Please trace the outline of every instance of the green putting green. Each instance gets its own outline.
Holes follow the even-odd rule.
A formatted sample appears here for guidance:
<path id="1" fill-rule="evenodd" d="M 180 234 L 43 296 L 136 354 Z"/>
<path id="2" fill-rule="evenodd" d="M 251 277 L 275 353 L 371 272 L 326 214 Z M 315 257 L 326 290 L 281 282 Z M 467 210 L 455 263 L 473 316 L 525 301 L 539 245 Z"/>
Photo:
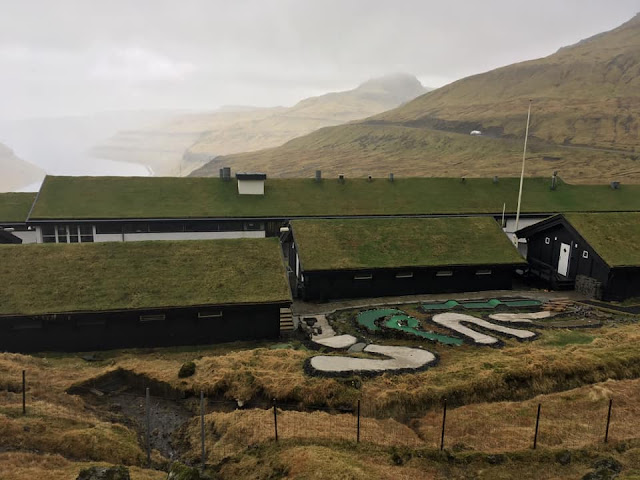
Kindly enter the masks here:
<path id="1" fill-rule="evenodd" d="M 522 307 L 536 307 L 541 306 L 542 302 L 535 300 L 524 299 L 520 300 L 506 300 L 502 301 L 498 299 L 491 299 L 484 301 L 472 301 L 460 302 L 453 300 L 449 300 L 445 302 L 433 303 L 422 303 L 421 308 L 426 311 L 433 310 L 448 310 L 460 307 L 473 310 L 480 309 L 493 309 L 499 306 L 504 306 L 513 308 Z"/>
<path id="2" fill-rule="evenodd" d="M 403 314 L 402 310 L 392 309 L 376 309 L 360 312 L 357 316 L 357 323 L 372 332 L 380 331 L 381 329 L 375 324 L 376 320 L 395 314 Z"/>
<path id="3" fill-rule="evenodd" d="M 436 341 L 446 345 L 460 345 L 464 342 L 459 339 L 443 335 L 422 331 L 416 328 L 420 326 L 420 322 L 416 319 L 405 314 L 395 314 L 384 322 L 384 326 L 387 328 L 398 330 L 418 336 L 429 340 Z M 403 326 L 400 322 L 405 323 Z"/>

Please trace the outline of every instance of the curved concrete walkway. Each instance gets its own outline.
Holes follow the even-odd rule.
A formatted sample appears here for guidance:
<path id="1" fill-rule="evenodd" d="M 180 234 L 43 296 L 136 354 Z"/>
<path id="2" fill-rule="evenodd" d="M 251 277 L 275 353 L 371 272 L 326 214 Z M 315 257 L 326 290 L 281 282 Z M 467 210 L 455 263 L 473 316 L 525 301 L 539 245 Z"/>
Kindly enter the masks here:
<path id="1" fill-rule="evenodd" d="M 498 343 L 498 339 L 492 336 L 484 334 L 463 325 L 462 322 L 478 325 L 479 327 L 513 336 L 520 339 L 524 339 L 534 337 L 536 333 L 525 330 L 515 329 L 494 324 L 479 318 L 464 314 L 448 312 L 434 315 L 431 320 L 440 325 L 455 331 L 473 340 L 476 344 L 487 345 L 492 345 Z"/>
<path id="2" fill-rule="evenodd" d="M 322 372 L 330 373 L 367 372 L 377 373 L 386 372 L 397 370 L 414 370 L 419 369 L 435 361 L 436 358 L 434 354 L 426 350 L 415 348 L 396 346 L 386 346 L 370 344 L 364 348 L 363 352 L 380 354 L 392 358 L 388 359 L 371 359 L 337 356 L 318 356 L 314 357 L 310 360 L 310 364 L 313 369 Z"/>
<path id="3" fill-rule="evenodd" d="M 553 317 L 557 315 L 557 312 L 545 311 L 539 311 L 541 312 L 525 313 L 503 313 L 493 314 L 489 315 L 489 318 L 498 321 L 514 323 L 532 323 L 532 320 L 536 320 Z"/>

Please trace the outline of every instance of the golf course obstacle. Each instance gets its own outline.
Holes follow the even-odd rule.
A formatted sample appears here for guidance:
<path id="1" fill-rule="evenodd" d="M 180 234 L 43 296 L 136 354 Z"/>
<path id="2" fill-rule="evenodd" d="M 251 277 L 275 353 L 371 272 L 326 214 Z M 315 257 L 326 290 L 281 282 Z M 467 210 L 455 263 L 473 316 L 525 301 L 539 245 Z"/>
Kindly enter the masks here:
<path id="1" fill-rule="evenodd" d="M 430 302 L 421 304 L 420 309 L 425 312 L 444 310 L 451 310 L 457 308 L 461 308 L 469 310 L 473 310 L 494 309 L 498 307 L 516 308 L 531 307 L 540 307 L 542 302 L 530 299 L 505 299 L 501 300 L 496 298 L 488 300 L 474 300 L 464 301 L 448 300 L 444 302 Z"/>
<path id="2" fill-rule="evenodd" d="M 534 338 L 536 333 L 526 330 L 516 329 L 494 324 L 485 320 L 465 314 L 448 312 L 434 315 L 431 320 L 438 325 L 451 329 L 470 339 L 475 343 L 481 345 L 495 345 L 500 342 L 497 338 L 477 331 L 462 324 L 472 324 L 484 329 L 497 332 L 511 336 L 522 340 Z"/>

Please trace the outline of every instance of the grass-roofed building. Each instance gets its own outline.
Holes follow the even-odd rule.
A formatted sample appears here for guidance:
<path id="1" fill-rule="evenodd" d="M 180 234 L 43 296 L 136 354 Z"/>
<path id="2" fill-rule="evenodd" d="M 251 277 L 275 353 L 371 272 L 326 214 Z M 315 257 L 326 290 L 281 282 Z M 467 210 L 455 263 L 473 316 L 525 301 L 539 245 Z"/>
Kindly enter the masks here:
<path id="1" fill-rule="evenodd" d="M 632 297 L 640 297 L 640 212 L 625 213 L 564 214 L 553 216 L 541 222 L 518 231 L 518 237 L 527 239 L 528 247 L 527 259 L 532 273 L 547 281 L 554 288 L 558 289 L 574 287 L 582 293 L 595 298 L 610 300 L 621 300 Z"/>
<path id="2" fill-rule="evenodd" d="M 495 182 L 489 178 L 469 178 L 464 181 L 451 178 L 396 178 L 392 181 L 385 179 L 348 178 L 341 182 L 336 179 L 265 179 L 263 195 L 244 195 L 238 189 L 237 180 L 216 178 L 132 177 L 66 177 L 48 176 L 43 183 L 27 222 L 37 230 L 39 241 L 45 243 L 75 243 L 111 241 L 200 239 L 278 236 L 281 225 L 294 218 L 321 218 L 375 216 L 402 216 L 481 215 L 500 217 L 506 204 L 506 221 L 509 230 L 516 210 L 519 178 L 502 178 Z M 550 179 L 528 177 L 525 181 L 520 226 L 540 220 L 553 213 L 575 211 L 640 211 L 640 185 L 630 185 L 614 190 L 607 185 L 572 185 L 560 182 L 555 190 L 550 190 Z"/>
<path id="3" fill-rule="evenodd" d="M 279 337 L 281 313 L 290 309 L 291 295 L 277 239 L 236 239 L 232 240 L 166 242 L 98 243 L 74 245 L 55 245 L 0 246 L 0 351 L 82 351 L 115 348 L 196 344 Z"/>
<path id="4" fill-rule="evenodd" d="M 0 193 L 0 229 L 5 231 L 4 236 L 8 238 L 11 236 L 19 238 L 22 243 L 37 243 L 37 235 L 35 230 L 27 227 L 27 220 L 29 213 L 37 194 L 33 192 L 8 192 L 6 193 Z M 12 240 L 5 243 L 14 243 Z M 0 243 L 4 243 L 0 238 Z"/>
<path id="5" fill-rule="evenodd" d="M 322 299 L 416 294 L 510 289 L 514 270 L 526 264 L 494 219 L 489 217 L 451 217 L 447 218 L 407 218 L 324 220 L 296 220 L 291 222 L 292 237 L 290 267 L 297 281 L 297 290 L 304 299 Z"/>

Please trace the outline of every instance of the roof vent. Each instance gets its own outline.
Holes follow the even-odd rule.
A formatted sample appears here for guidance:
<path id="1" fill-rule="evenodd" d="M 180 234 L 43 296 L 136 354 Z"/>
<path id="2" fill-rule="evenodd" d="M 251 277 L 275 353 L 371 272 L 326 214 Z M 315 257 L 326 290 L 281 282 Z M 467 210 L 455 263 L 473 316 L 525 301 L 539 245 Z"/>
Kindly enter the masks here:
<path id="1" fill-rule="evenodd" d="M 389 177 L 388 177 L 390 182 L 393 182 L 394 180 L 394 175 L 391 171 L 391 173 L 389 173 Z"/>
<path id="2" fill-rule="evenodd" d="M 373 179 L 371 175 L 368 175 L 367 181 L 370 182 L 372 182 Z"/>
<path id="3" fill-rule="evenodd" d="M 339 183 L 343 183 L 345 182 L 345 178 L 344 174 L 339 174 L 338 179 Z"/>
<path id="4" fill-rule="evenodd" d="M 315 175 L 315 181 L 317 182 L 321 182 L 322 179 L 321 170 L 316 170 Z"/>
<path id="5" fill-rule="evenodd" d="M 615 190 L 619 189 L 620 187 L 620 182 L 618 181 L 612 181 L 610 184 L 611 188 Z"/>
<path id="6" fill-rule="evenodd" d="M 551 190 L 556 190 L 557 186 L 557 176 L 558 172 L 556 171 L 554 171 L 552 176 L 551 183 Z"/>
<path id="7" fill-rule="evenodd" d="M 222 179 L 225 181 L 230 181 L 231 177 L 231 171 L 230 167 L 223 167 L 222 170 Z"/>

